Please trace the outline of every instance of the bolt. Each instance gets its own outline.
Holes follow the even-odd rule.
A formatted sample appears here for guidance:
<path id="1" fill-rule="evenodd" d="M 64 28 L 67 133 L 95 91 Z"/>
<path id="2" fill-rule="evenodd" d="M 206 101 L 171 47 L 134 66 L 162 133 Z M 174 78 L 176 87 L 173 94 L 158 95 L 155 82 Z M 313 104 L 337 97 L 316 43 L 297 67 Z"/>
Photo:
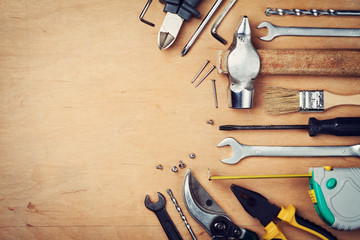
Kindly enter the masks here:
<path id="1" fill-rule="evenodd" d="M 213 120 L 210 119 L 210 120 L 205 123 L 212 125 L 214 124 Z"/>
<path id="2" fill-rule="evenodd" d="M 160 164 L 156 166 L 156 169 L 162 170 L 163 168 L 164 167 Z"/>
<path id="3" fill-rule="evenodd" d="M 175 166 L 174 165 L 171 169 L 172 172 L 178 172 L 178 168 Z"/>
<path id="4" fill-rule="evenodd" d="M 214 226 L 215 228 L 215 229 L 219 230 L 223 230 L 227 227 L 226 226 L 223 222 L 217 222 L 217 224 L 216 222 Z"/>
<path id="5" fill-rule="evenodd" d="M 189 156 L 189 158 L 194 159 L 196 157 L 194 153 L 190 153 Z"/>
<path id="6" fill-rule="evenodd" d="M 185 166 L 185 162 L 184 164 L 180 159 L 179 164 L 179 168 L 181 169 L 185 168 L 186 164 Z"/>

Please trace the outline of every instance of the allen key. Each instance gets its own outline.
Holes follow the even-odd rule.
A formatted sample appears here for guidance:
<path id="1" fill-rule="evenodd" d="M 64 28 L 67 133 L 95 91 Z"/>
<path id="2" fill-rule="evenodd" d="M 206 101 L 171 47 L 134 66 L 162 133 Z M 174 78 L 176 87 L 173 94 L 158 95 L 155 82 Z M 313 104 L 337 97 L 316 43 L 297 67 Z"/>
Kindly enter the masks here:
<path id="1" fill-rule="evenodd" d="M 153 0 L 148 0 L 146 4 L 139 17 L 140 21 L 153 27 L 156 25 L 144 19 L 143 18 L 152 1 Z"/>
<path id="2" fill-rule="evenodd" d="M 223 44 L 225 45 L 228 42 L 216 33 L 218 27 L 230 10 L 236 2 L 238 0 L 231 0 L 224 9 L 219 16 L 213 25 L 211 29 L 211 33 L 214 38 L 215 38 Z"/>

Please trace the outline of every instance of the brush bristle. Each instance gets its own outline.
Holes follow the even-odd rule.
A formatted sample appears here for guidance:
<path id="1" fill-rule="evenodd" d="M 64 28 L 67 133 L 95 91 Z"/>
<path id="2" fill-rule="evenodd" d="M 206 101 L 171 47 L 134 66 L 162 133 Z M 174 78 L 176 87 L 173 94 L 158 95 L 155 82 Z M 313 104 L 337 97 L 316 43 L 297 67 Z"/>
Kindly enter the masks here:
<path id="1" fill-rule="evenodd" d="M 299 112 L 299 91 L 297 90 L 278 87 L 268 87 L 265 91 L 265 109 L 266 113 L 273 115 L 286 114 L 286 113 Z"/>

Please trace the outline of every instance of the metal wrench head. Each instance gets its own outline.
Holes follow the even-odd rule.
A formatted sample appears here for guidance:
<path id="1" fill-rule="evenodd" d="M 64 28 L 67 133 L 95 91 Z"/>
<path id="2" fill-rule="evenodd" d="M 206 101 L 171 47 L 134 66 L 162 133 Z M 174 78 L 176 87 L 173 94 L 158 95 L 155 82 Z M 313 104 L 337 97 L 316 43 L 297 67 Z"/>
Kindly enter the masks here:
<path id="1" fill-rule="evenodd" d="M 224 159 L 220 160 L 224 163 L 231 164 L 235 164 L 239 162 L 242 158 L 247 157 L 242 153 L 244 152 L 243 149 L 244 145 L 239 143 L 238 141 L 233 138 L 229 137 L 222 140 L 217 146 L 218 147 L 229 146 L 232 148 L 233 152 L 233 156 L 229 158 Z"/>
<path id="2" fill-rule="evenodd" d="M 263 37 L 260 37 L 260 39 L 266 41 L 270 41 L 277 36 L 278 36 L 276 32 L 276 29 L 274 28 L 278 27 L 274 25 L 267 21 L 260 23 L 258 27 L 256 28 L 258 29 L 263 28 L 267 28 L 268 32 L 268 35 Z"/>
<path id="3" fill-rule="evenodd" d="M 152 202 L 150 199 L 149 195 L 146 195 L 145 200 L 144 202 L 146 207 L 150 210 L 155 212 L 165 207 L 166 201 L 164 197 L 161 193 L 158 192 L 158 199 L 160 199 L 156 202 Z"/>

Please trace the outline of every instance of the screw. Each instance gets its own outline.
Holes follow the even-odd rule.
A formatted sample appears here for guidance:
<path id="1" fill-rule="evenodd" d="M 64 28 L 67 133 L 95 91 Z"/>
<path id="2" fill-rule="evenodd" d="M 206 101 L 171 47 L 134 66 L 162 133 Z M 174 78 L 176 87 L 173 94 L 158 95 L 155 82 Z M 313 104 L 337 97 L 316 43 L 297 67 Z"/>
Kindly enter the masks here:
<path id="1" fill-rule="evenodd" d="M 186 164 L 185 166 L 185 162 L 184 164 L 180 159 L 179 164 L 179 168 L 181 169 L 185 168 Z"/>
<path id="2" fill-rule="evenodd" d="M 212 125 L 214 124 L 213 120 L 210 119 L 210 120 L 205 123 Z"/>
<path id="3" fill-rule="evenodd" d="M 194 153 L 190 153 L 189 156 L 189 158 L 194 159 L 196 157 Z"/>
<path id="4" fill-rule="evenodd" d="M 156 166 L 156 169 L 162 170 L 163 168 L 164 167 L 160 164 Z"/>
<path id="5" fill-rule="evenodd" d="M 178 172 L 178 168 L 175 166 L 174 165 L 171 169 L 172 172 Z"/>

